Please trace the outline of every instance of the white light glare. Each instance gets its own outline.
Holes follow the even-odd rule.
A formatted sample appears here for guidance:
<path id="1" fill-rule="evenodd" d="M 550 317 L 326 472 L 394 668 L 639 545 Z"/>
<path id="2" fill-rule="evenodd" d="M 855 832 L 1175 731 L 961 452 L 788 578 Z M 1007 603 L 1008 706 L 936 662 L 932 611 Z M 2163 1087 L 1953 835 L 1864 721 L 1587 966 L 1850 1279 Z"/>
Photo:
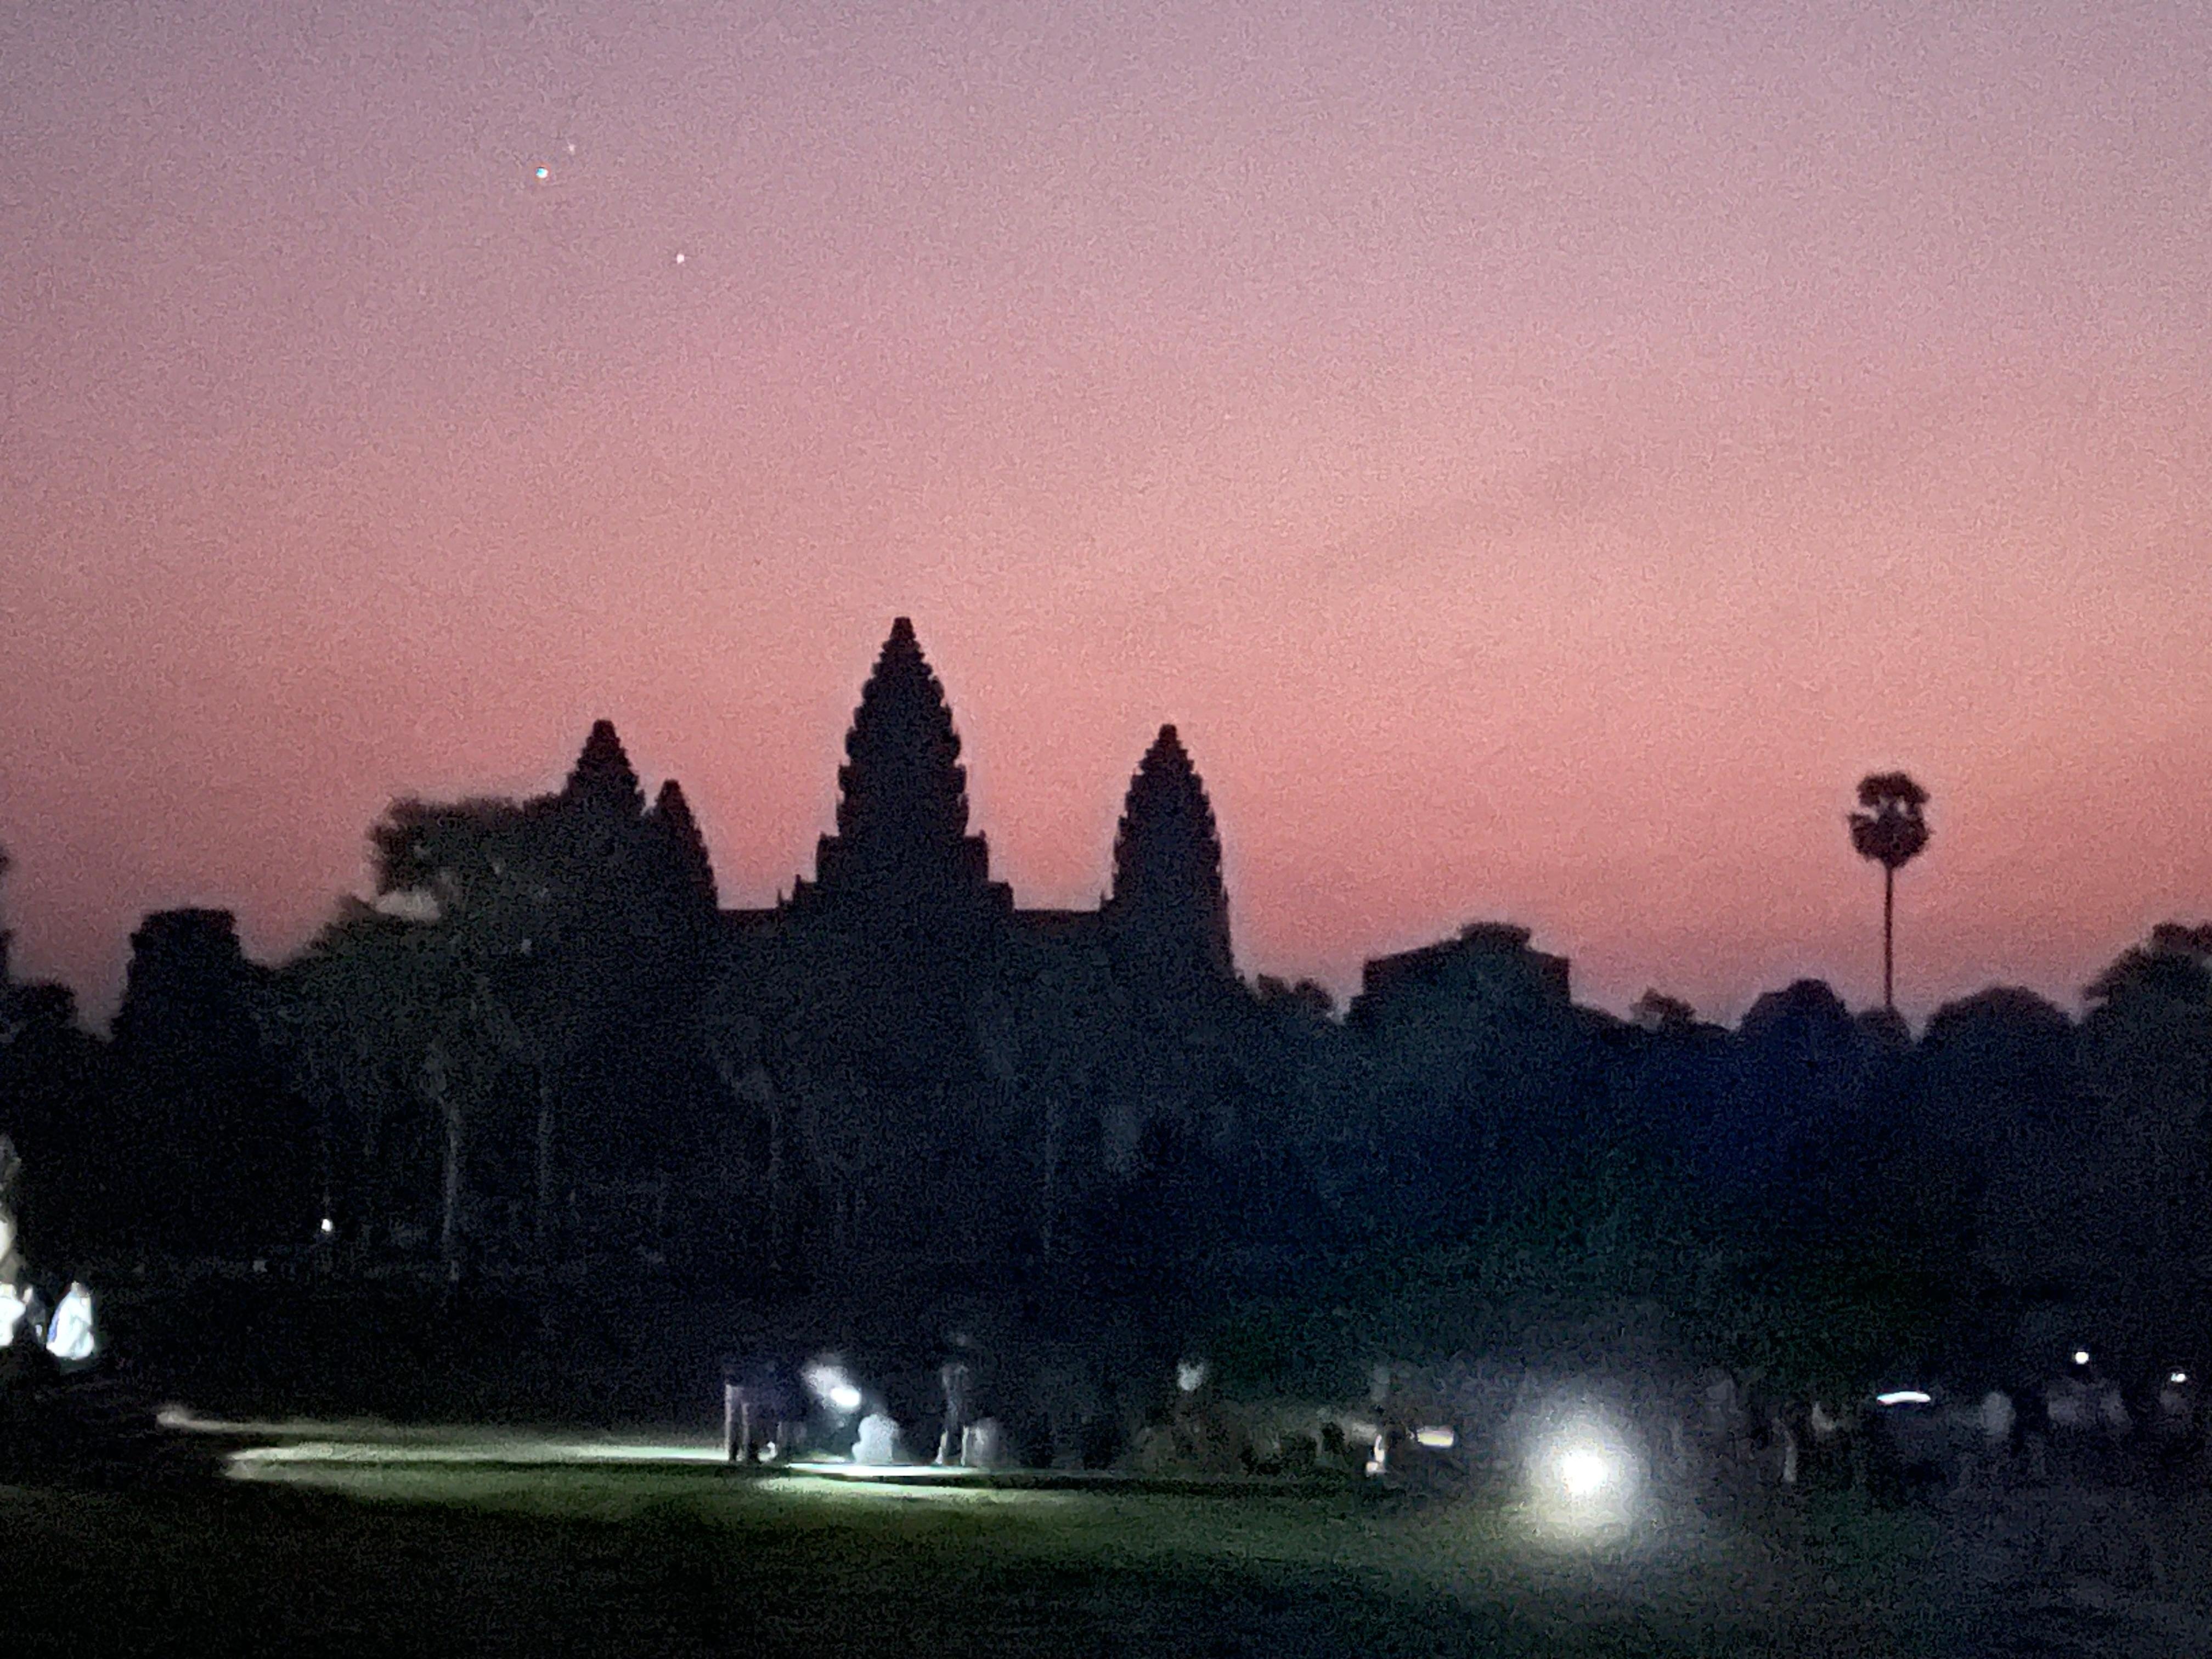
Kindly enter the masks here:
<path id="1" fill-rule="evenodd" d="M 1456 1441 L 1455 1431 L 1449 1425 L 1430 1425 L 1417 1428 L 1414 1437 L 1418 1444 L 1426 1448 L 1445 1449 L 1455 1447 Z"/>
<path id="2" fill-rule="evenodd" d="M 2074 1364 L 2078 1366 L 2085 1366 L 2089 1364 L 2091 1356 L 2087 1349 L 2076 1349 L 2072 1357 Z"/>
<path id="3" fill-rule="evenodd" d="M 1916 1389 L 1904 1389 L 1887 1392 L 1875 1396 L 1876 1403 L 1885 1407 L 1893 1407 L 1902 1405 L 1923 1405 L 1931 1403 L 1931 1396 L 1923 1391 Z"/>
<path id="4" fill-rule="evenodd" d="M 1616 1477 L 1612 1460 L 1594 1447 L 1577 1446 L 1563 1453 L 1559 1463 L 1562 1486 L 1570 1498 L 1578 1502 L 1587 1501 L 1601 1494 Z"/>
<path id="5" fill-rule="evenodd" d="M 333 1218 L 326 1216 L 320 1219 L 318 1231 L 324 1237 L 328 1237 L 335 1233 L 335 1224 Z"/>
<path id="6" fill-rule="evenodd" d="M 805 1367 L 802 1374 L 804 1382 L 818 1401 L 836 1412 L 848 1415 L 858 1410 L 863 1403 L 863 1393 L 839 1364 L 828 1361 L 817 1361 Z"/>
<path id="7" fill-rule="evenodd" d="M 2185 1386 L 2190 1381 L 2186 1372 L 2177 1370 L 2169 1375 L 2168 1382 L 2175 1386 Z"/>
<path id="8" fill-rule="evenodd" d="M 1176 1379 L 1179 1390 L 1184 1393 L 1194 1393 L 1202 1386 L 1206 1378 L 1209 1368 L 1205 1360 L 1188 1360 L 1179 1361 L 1176 1369 Z"/>
<path id="9" fill-rule="evenodd" d="M 1595 1416 L 1579 1415 L 1537 1443 L 1531 1468 L 1536 1516 L 1540 1523 L 1576 1534 L 1609 1530 L 1632 1522 L 1640 1505 L 1641 1474 L 1638 1457 L 1628 1438 L 1613 1425 Z"/>

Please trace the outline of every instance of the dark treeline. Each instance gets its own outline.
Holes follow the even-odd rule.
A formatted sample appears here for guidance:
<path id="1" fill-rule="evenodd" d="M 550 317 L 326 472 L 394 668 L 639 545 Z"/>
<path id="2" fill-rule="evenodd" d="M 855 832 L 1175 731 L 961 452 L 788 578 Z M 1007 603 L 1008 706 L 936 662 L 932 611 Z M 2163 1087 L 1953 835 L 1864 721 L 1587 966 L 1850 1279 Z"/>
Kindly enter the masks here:
<path id="1" fill-rule="evenodd" d="M 770 909 L 721 909 L 706 848 L 676 782 L 647 799 L 611 726 L 595 726 L 560 792 L 526 801 L 398 802 L 372 831 L 377 899 L 347 902 L 306 950 L 273 968 L 246 960 L 227 912 L 163 911 L 139 928 L 112 1039 L 88 1035 L 63 988 L 0 980 L 0 1126 L 22 1152 L 26 1247 L 52 1272 L 117 1278 L 193 1261 L 317 1263 L 330 1273 L 465 1282 L 658 1281 L 765 1299 L 827 1288 L 895 1298 L 959 1288 L 1156 1311 L 1239 1297 L 1395 1308 L 1415 1342 L 1423 1307 L 1656 1302 L 1715 1353 L 1777 1373 L 1861 1381 L 1887 1363 L 2002 1343 L 2036 1308 L 2063 1305 L 2118 1353 L 2194 1351 L 2212 1231 L 2212 928 L 2160 927 L 2087 988 L 2083 1018 L 2002 987 L 1942 1007 L 1916 1042 L 1893 1013 L 1855 1014 L 1816 980 L 1765 994 L 1731 1031 L 1655 992 L 1626 1021 L 1573 1002 L 1566 964 L 1501 924 L 1376 963 L 1340 1016 L 1322 988 L 1235 975 L 1218 832 L 1203 785 L 1171 726 L 1141 759 L 1115 838 L 1111 892 L 1095 912 L 1018 910 L 969 829 L 959 744 L 940 688 L 902 620 L 862 694 L 815 875 Z"/>

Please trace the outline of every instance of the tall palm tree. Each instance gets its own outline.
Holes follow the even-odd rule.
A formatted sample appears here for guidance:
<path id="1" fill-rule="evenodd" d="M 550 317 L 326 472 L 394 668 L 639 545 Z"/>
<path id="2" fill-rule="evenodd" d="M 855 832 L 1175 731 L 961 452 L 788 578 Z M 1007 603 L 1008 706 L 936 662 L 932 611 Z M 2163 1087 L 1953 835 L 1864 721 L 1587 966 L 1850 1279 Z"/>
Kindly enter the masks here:
<path id="1" fill-rule="evenodd" d="M 1853 844 L 1860 856 L 1879 861 L 1885 869 L 1884 944 L 1884 1006 L 1893 1014 L 1893 887 L 1896 871 L 1923 850 L 1931 835 L 1921 811 L 1929 799 L 1928 793 L 1905 773 L 1869 775 L 1858 785 L 1858 800 L 1864 810 L 1848 816 Z"/>

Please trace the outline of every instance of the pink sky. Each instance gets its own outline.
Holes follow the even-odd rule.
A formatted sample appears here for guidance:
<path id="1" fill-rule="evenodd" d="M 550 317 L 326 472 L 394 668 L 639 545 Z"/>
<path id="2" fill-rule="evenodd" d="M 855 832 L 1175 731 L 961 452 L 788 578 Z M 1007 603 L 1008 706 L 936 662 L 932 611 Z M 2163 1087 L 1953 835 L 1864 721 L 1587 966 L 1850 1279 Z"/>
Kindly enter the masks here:
<path id="1" fill-rule="evenodd" d="M 830 823 L 842 731 L 892 615 L 912 614 L 966 739 L 975 821 L 1024 903 L 1095 901 L 1126 781 L 1158 722 L 1179 724 L 1221 817 L 1241 965 L 1352 988 L 1363 958 L 1504 916 L 1574 959 L 1578 995 L 1620 1009 L 1652 984 L 1732 1020 L 1759 991 L 1814 973 L 1860 1004 L 1879 995 L 1879 885 L 1842 823 L 1862 773 L 1905 767 L 1933 792 L 1934 843 L 1899 881 L 1899 997 L 1910 1015 L 1998 980 L 2061 1000 L 2157 920 L 2212 915 L 2212 24 L 2197 4 L 1543 7 L 1195 4 L 350 6 L 216 0 L 204 8 L 13 7 L 0 27 L 0 837 L 17 866 L 0 896 L 22 972 L 61 975 L 105 1013 L 141 913 L 181 902 L 230 905 L 258 955 L 291 950 L 362 879 L 365 831 L 392 797 L 550 787 L 602 714 L 650 778 L 683 778 L 732 903 L 772 900 Z"/>

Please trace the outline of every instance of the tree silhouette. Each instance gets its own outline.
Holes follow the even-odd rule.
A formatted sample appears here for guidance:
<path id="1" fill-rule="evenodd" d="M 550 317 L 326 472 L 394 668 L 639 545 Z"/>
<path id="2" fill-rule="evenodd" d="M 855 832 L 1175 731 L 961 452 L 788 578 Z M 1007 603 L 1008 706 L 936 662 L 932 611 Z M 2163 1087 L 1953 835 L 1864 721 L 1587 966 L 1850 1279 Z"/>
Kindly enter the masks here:
<path id="1" fill-rule="evenodd" d="M 2179 1316 L 2175 1302 L 2212 1249 L 2212 926 L 2156 926 L 2147 945 L 2130 948 L 2087 988 L 2081 1033 L 2084 1071 L 2096 1097 L 2101 1136 L 2098 1163 L 2108 1182 L 2103 1206 L 2117 1225 L 2106 1225 L 2106 1271 L 2129 1300 L 2155 1319 Z"/>
<path id="2" fill-rule="evenodd" d="M 1862 857 L 1881 862 L 1885 871 L 1884 938 L 1884 1008 L 1893 1012 L 1893 885 L 1896 871 L 1922 852 L 1931 834 L 1921 811 L 1930 797 L 1910 775 L 1900 772 L 1867 775 L 1858 785 L 1858 799 L 1864 811 L 1850 814 L 1849 821 L 1854 848 Z"/>
<path id="3" fill-rule="evenodd" d="M 611 723 L 596 722 L 562 792 L 520 802 L 489 798 L 447 805 L 397 801 L 371 833 L 379 894 L 417 896 L 435 914 L 428 924 L 467 970 L 459 976 L 462 1002 L 535 1077 L 534 1229 L 538 1254 L 548 1260 L 560 1249 L 561 1188 L 587 1171 L 563 1164 L 563 1146 L 582 1135 L 586 1111 L 613 1103 L 618 1117 L 629 1091 L 613 1085 L 622 1051 L 701 969 L 714 927 L 711 869 L 679 788 L 665 789 L 652 813 Z M 459 1048 L 448 1041 L 443 1082 L 469 1082 Z"/>

